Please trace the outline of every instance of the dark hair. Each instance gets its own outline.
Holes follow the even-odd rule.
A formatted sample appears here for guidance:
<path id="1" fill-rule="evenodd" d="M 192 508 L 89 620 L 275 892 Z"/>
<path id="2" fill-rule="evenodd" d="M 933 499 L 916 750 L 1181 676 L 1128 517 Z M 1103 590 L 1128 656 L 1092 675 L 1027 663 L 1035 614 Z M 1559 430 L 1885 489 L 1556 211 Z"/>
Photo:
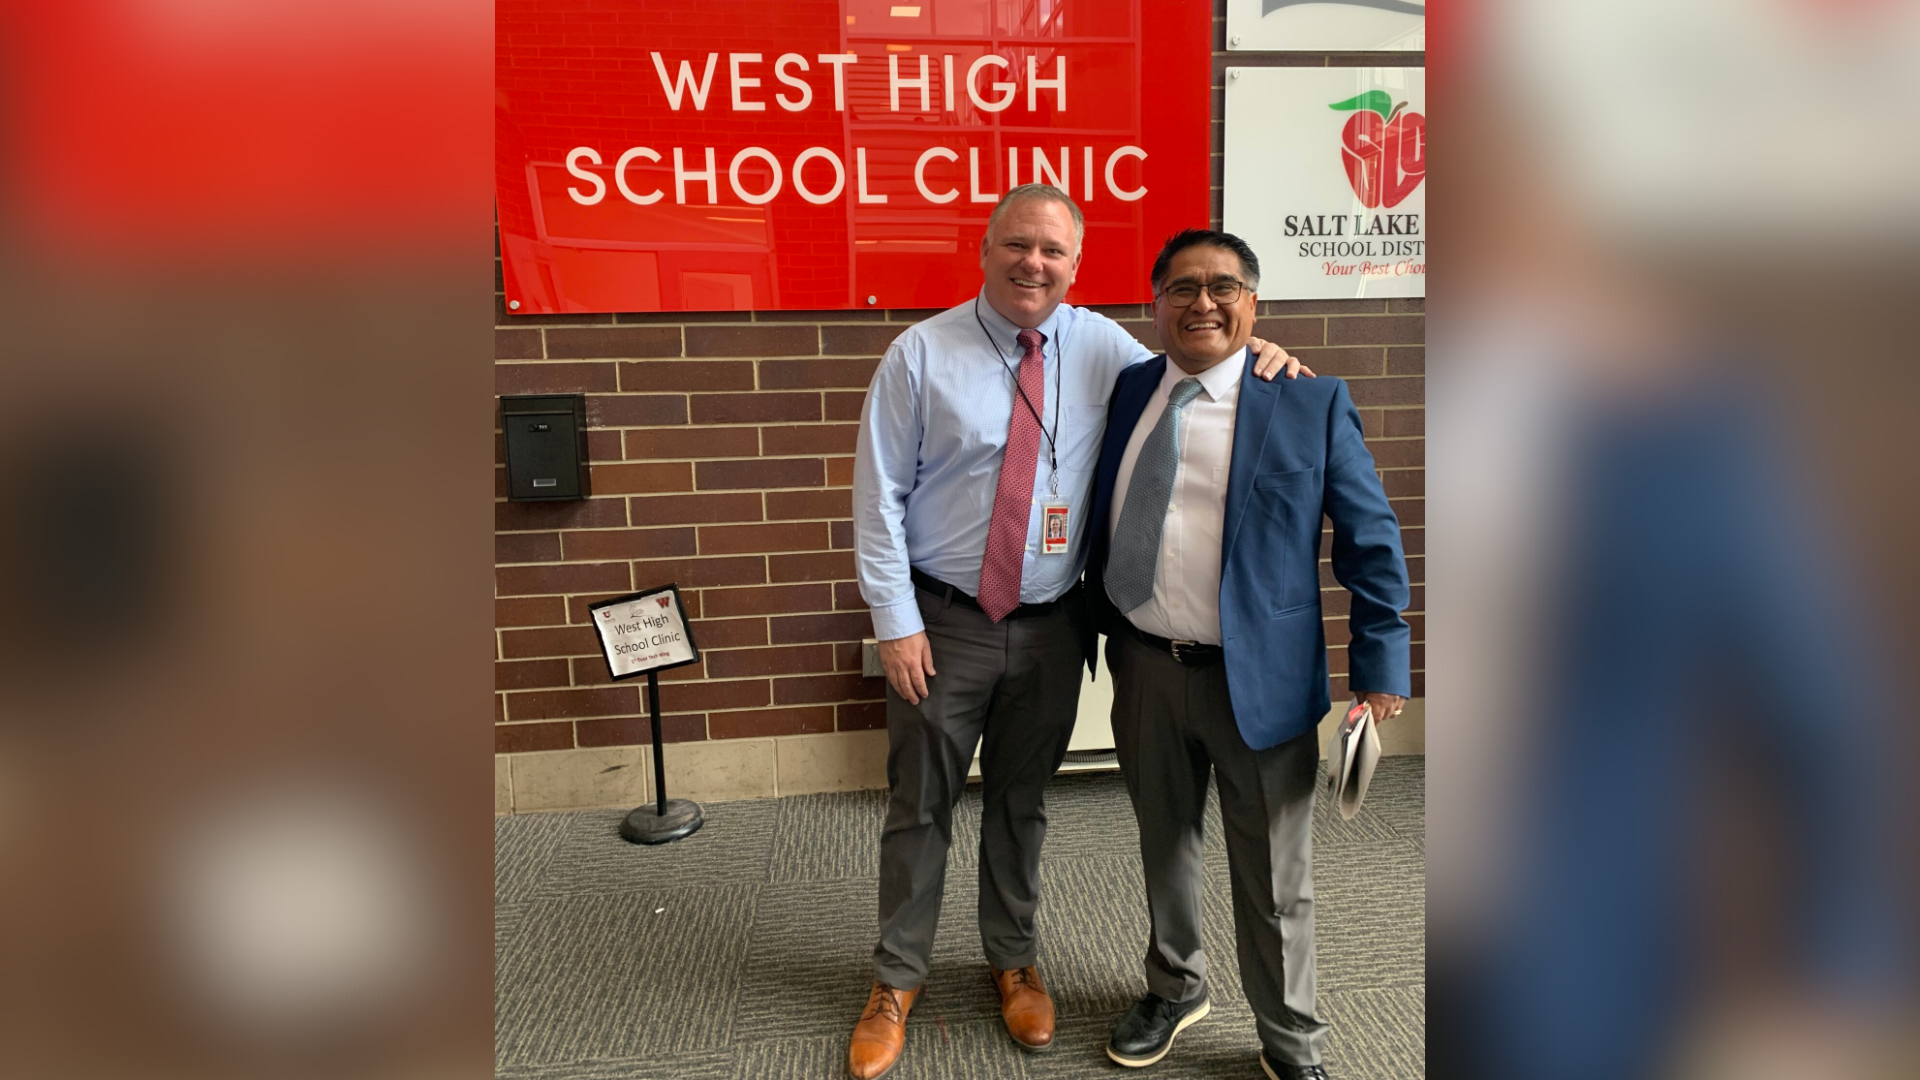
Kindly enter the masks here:
<path id="1" fill-rule="evenodd" d="M 1242 263 L 1247 285 L 1251 288 L 1257 288 L 1260 275 L 1258 258 L 1248 244 L 1236 235 L 1222 231 L 1207 229 L 1187 229 L 1173 235 L 1166 241 L 1152 265 L 1150 283 L 1156 294 L 1165 281 L 1173 257 L 1183 250 L 1200 245 L 1215 246 L 1232 252 Z"/>

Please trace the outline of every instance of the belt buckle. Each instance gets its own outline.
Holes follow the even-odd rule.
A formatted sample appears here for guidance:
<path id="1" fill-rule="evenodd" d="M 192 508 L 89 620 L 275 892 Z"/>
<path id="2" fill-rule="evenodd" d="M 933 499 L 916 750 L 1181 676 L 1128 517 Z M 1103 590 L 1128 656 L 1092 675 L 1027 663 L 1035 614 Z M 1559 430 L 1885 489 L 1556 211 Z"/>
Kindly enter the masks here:
<path id="1" fill-rule="evenodd" d="M 1181 647 L 1196 648 L 1201 644 L 1197 641 L 1183 640 L 1169 640 L 1169 646 L 1171 654 L 1176 661 L 1183 664 L 1187 663 L 1187 659 L 1181 656 Z"/>

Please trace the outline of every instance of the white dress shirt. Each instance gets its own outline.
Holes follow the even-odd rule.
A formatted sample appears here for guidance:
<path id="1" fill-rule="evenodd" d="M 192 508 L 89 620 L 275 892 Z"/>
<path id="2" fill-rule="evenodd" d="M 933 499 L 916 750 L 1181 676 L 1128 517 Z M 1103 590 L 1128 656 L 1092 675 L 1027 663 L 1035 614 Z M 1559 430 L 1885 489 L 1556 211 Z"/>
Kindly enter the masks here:
<path id="1" fill-rule="evenodd" d="M 1151 599 L 1125 616 L 1141 631 L 1175 640 L 1221 645 L 1219 598 L 1224 517 L 1239 389 L 1249 354 L 1245 348 L 1197 376 L 1203 391 L 1188 404 L 1182 417 L 1179 459 L 1163 530 L 1159 566 Z M 1173 386 L 1190 376 L 1169 359 L 1163 379 L 1149 399 L 1131 435 L 1118 470 L 1110 520 L 1105 524 L 1110 538 L 1118 524 L 1140 449 L 1165 410 Z"/>

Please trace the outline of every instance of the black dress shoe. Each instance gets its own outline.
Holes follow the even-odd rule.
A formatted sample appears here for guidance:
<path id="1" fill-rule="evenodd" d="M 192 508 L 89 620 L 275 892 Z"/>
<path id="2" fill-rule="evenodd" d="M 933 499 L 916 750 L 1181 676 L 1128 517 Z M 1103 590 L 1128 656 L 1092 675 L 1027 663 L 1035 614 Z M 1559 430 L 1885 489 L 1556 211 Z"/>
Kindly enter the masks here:
<path id="1" fill-rule="evenodd" d="M 1115 1024 L 1107 1050 L 1109 1057 L 1120 1065 L 1137 1068 L 1152 1065 L 1165 1056 L 1178 1032 L 1205 1017 L 1211 1009 L 1206 996 L 1192 1003 L 1176 1004 L 1150 993 L 1133 1005 Z"/>
<path id="2" fill-rule="evenodd" d="M 1330 1080 L 1330 1075 L 1322 1065 L 1298 1065 L 1273 1062 L 1263 1050 L 1260 1055 L 1260 1064 L 1268 1080 Z"/>

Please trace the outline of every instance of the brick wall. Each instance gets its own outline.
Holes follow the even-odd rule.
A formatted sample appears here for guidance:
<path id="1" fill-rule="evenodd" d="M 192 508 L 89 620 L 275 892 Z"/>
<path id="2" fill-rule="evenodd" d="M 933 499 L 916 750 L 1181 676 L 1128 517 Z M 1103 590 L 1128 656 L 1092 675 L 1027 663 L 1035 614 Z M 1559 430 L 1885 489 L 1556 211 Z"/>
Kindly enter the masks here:
<path id="1" fill-rule="evenodd" d="M 678 583 L 691 609 L 704 661 L 661 676 L 665 739 L 686 742 L 872 731 L 884 727 L 884 681 L 860 677 L 861 643 L 872 628 L 854 579 L 850 490 L 857 421 L 866 385 L 889 341 L 927 311 L 728 312 L 523 317 L 509 314 L 496 294 L 497 393 L 586 393 L 594 497 L 578 504 L 508 504 L 503 469 L 496 468 L 496 754 L 644 745 L 650 738 L 642 685 L 610 683 L 585 611 L 592 601 L 669 581 Z M 1320 374 L 1348 379 L 1388 495 L 1401 522 L 1412 582 L 1414 694 L 1423 694 L 1423 443 L 1424 302 L 1420 300 L 1262 302 L 1256 333 L 1287 348 Z M 1345 695 L 1347 594 L 1332 579 L 1323 542 L 1322 583 L 1335 700 Z M 1423 57 L 1232 54 L 1232 64 L 1422 64 Z M 1128 305 L 1101 309 L 1154 346 L 1148 308 Z M 1214 143 L 1219 177 L 1219 101 L 1228 55 L 1216 51 Z"/>

